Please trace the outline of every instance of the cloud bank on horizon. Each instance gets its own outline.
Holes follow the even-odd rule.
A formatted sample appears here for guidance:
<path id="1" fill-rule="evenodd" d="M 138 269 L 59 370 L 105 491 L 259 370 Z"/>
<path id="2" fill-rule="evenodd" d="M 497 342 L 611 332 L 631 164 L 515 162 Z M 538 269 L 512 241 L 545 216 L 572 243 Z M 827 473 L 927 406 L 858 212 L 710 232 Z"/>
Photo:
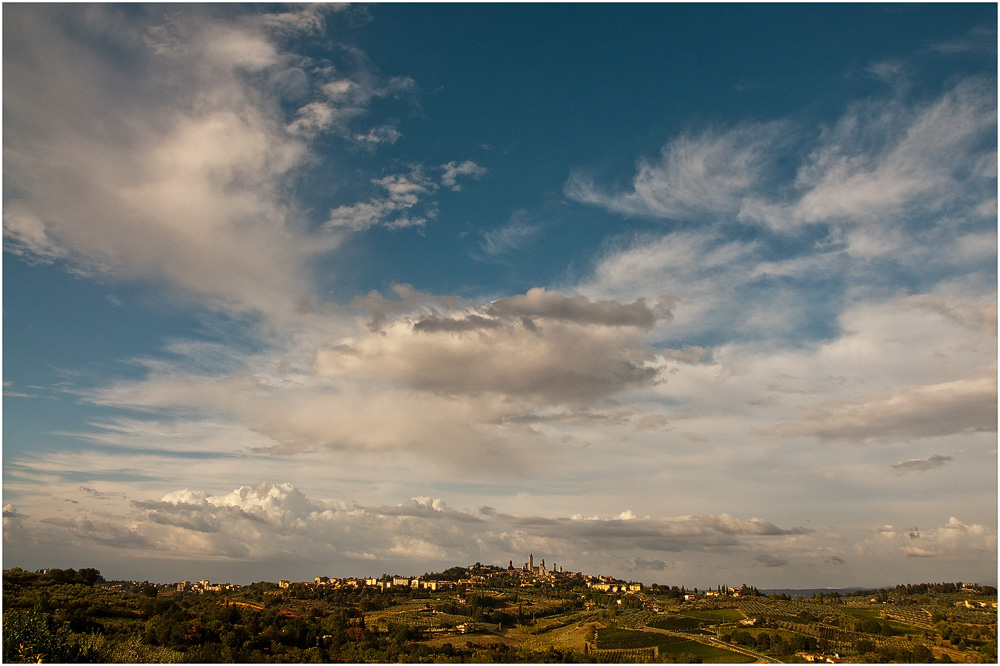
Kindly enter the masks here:
<path id="1" fill-rule="evenodd" d="M 609 6 L 291 6 L 269 13 L 259 6 L 7 6 L 4 10 L 4 566 L 95 566 L 114 578 L 251 580 L 432 571 L 472 561 L 503 563 L 531 552 L 571 569 L 671 584 L 830 587 L 938 580 L 997 582 L 997 115 L 995 6 L 917 6 L 895 16 L 876 6 L 742 7 L 731 17 L 710 6 L 613 8 L 626 33 L 607 32 Z M 810 45 L 744 29 L 774 23 L 825 26 Z M 524 42 L 518 54 L 481 32 L 483 27 Z M 905 28 L 888 41 L 867 30 L 896 21 Z M 695 21 L 718 31 L 679 39 Z M 842 27 L 857 50 L 844 56 Z M 599 33 L 612 50 L 588 48 Z"/>

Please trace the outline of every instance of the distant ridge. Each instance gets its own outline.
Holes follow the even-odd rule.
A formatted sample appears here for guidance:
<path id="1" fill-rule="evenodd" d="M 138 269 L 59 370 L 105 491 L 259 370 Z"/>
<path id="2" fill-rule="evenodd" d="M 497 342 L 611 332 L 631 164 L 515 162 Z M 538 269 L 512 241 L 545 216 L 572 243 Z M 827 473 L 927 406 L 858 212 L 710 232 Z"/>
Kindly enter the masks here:
<path id="1" fill-rule="evenodd" d="M 831 594 L 835 592 L 842 595 L 848 594 L 862 590 L 875 589 L 878 588 L 854 587 L 846 588 L 822 588 L 790 589 L 779 588 L 771 589 L 759 589 L 759 593 L 764 595 L 777 594 L 786 594 L 790 596 L 802 596 L 808 598 L 818 593 L 827 594 Z"/>

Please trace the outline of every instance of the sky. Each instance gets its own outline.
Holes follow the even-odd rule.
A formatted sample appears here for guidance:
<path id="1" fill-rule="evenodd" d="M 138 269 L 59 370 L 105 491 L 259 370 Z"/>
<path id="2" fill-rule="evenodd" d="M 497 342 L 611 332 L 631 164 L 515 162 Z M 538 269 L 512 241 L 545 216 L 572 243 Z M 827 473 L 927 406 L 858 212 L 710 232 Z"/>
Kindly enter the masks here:
<path id="1" fill-rule="evenodd" d="M 995 4 L 655 4 L 87 5 L 6 3 L 3 11 L 3 567 L 95 567 L 112 579 L 233 582 L 435 572 L 456 565 L 538 562 L 650 584 L 776 588 L 879 586 L 942 580 L 997 584 L 997 8 Z"/>

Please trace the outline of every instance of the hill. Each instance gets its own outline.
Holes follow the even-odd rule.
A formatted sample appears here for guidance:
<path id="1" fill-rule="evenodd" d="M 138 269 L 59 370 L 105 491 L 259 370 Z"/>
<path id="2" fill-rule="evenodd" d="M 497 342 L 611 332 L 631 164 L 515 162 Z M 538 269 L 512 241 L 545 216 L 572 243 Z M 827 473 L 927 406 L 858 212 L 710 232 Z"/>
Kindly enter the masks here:
<path id="1" fill-rule="evenodd" d="M 811 598 L 818 594 L 830 595 L 835 594 L 846 595 L 865 590 L 869 590 L 872 588 L 854 587 L 846 588 L 777 588 L 761 589 L 759 592 L 764 595 L 785 595 L 793 597 L 801 596 L 805 598 Z"/>
<path id="2" fill-rule="evenodd" d="M 918 584 L 851 595 L 820 593 L 803 599 L 755 594 L 751 588 L 695 594 L 676 587 L 641 585 L 581 574 L 506 569 L 475 566 L 449 569 L 446 577 L 355 579 L 320 578 L 311 583 L 261 582 L 243 587 L 208 583 L 158 585 L 144 582 L 105 582 L 95 570 L 34 572 L 11 569 L 3 574 L 3 656 L 5 663 L 42 661 L 123 663 L 327 661 L 366 662 L 439 662 L 504 661 L 530 663 L 571 661 L 749 663 L 839 659 L 848 662 L 996 662 L 996 589 L 954 584 Z"/>

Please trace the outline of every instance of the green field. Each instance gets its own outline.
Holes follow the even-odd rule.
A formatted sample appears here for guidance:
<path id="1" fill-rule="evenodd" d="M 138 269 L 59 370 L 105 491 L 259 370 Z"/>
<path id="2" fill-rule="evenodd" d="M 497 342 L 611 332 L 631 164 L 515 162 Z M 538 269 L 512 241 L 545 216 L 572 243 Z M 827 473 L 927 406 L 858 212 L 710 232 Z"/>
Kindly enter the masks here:
<path id="1" fill-rule="evenodd" d="M 658 618 L 647 625 L 651 627 L 673 631 L 692 632 L 698 630 L 700 624 L 707 626 L 738 621 L 745 617 L 735 608 L 718 609 L 697 611 L 687 611 L 674 615 Z"/>
<path id="2" fill-rule="evenodd" d="M 802 624 L 807 625 L 811 623 L 796 615 L 769 614 L 763 617 L 771 621 L 782 621 L 795 624 Z"/>
<path id="3" fill-rule="evenodd" d="M 700 624 L 708 625 L 715 623 L 711 620 L 707 619 L 683 616 L 668 617 L 659 618 L 649 623 L 648 626 L 673 631 L 689 631 L 698 629 Z"/>
<path id="4" fill-rule="evenodd" d="M 659 646 L 663 646 L 677 642 L 685 642 L 682 639 L 666 635 L 642 631 L 623 629 L 616 627 L 598 628 L 596 646 L 600 649 L 632 649 Z"/>
<path id="5" fill-rule="evenodd" d="M 905 634 L 911 634 L 918 635 L 922 634 L 922 629 L 918 627 L 895 620 L 891 620 L 886 618 L 881 618 L 881 613 L 877 611 L 862 609 L 844 609 L 844 613 L 855 618 L 875 620 Z"/>
<path id="6" fill-rule="evenodd" d="M 691 640 L 683 640 L 660 646 L 660 655 L 667 653 L 677 655 L 685 653 L 696 655 L 701 658 L 703 663 L 750 663 L 756 661 L 753 657 L 698 642 Z"/>
<path id="7" fill-rule="evenodd" d="M 598 649 L 634 649 L 658 646 L 661 655 L 669 654 L 674 655 L 689 654 L 698 656 L 705 663 L 747 663 L 755 661 L 754 658 L 731 651 L 684 638 L 649 632 L 623 629 L 615 627 L 598 629 L 597 644 Z"/>
<path id="8" fill-rule="evenodd" d="M 714 624 L 719 623 L 738 621 L 744 618 L 743 614 L 737 609 L 733 608 L 718 609 L 699 611 L 686 611 L 682 615 L 688 617 L 697 618 Z"/>

